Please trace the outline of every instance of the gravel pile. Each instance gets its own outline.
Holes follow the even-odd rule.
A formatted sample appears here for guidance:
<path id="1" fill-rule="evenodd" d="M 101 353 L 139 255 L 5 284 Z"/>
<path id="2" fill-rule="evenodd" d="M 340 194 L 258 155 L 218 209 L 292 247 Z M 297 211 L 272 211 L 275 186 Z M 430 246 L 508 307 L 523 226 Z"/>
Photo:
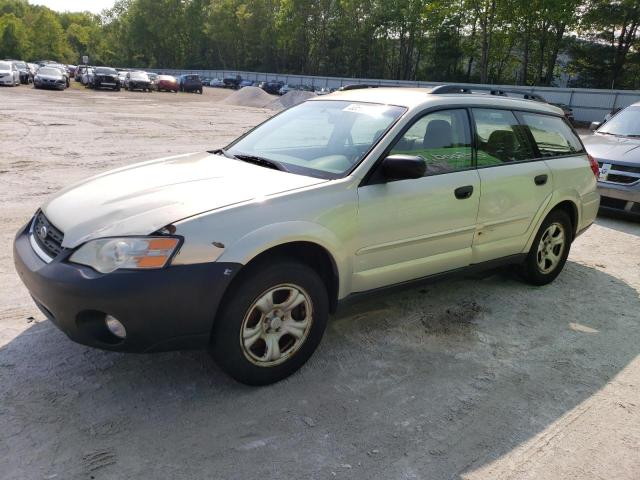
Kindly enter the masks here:
<path id="1" fill-rule="evenodd" d="M 298 91 L 294 90 L 287 93 L 281 97 L 271 102 L 268 107 L 275 110 L 280 110 L 289 108 L 305 101 L 306 100 L 317 96 L 317 94 L 313 92 L 303 91 Z"/>
<path id="2" fill-rule="evenodd" d="M 259 87 L 248 86 L 237 91 L 230 95 L 219 103 L 223 104 L 259 108 L 270 107 L 274 100 L 274 96 L 267 93 Z"/>

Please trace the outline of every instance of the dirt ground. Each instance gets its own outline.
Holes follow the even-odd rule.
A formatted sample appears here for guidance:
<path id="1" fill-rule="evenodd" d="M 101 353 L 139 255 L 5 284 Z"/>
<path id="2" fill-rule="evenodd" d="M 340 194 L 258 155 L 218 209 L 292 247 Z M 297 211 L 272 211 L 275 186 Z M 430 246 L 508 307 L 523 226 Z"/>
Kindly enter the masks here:
<path id="1" fill-rule="evenodd" d="M 14 271 L 11 249 L 13 235 L 51 193 L 78 179 L 139 160 L 218 147 L 274 112 L 219 104 L 227 92 L 207 88 L 204 95 L 94 92 L 75 88 L 62 92 L 37 91 L 24 87 L 0 88 L 0 479 L 269 479 L 282 478 L 307 479 L 638 479 L 640 461 L 640 223 L 603 217 L 575 243 L 564 272 L 553 285 L 537 289 L 522 283 L 508 270 L 459 278 L 387 294 L 348 305 L 332 318 L 322 345 L 307 366 L 286 381 L 261 389 L 239 385 L 222 374 L 205 352 L 128 355 L 98 351 L 72 343 L 37 311 Z"/>

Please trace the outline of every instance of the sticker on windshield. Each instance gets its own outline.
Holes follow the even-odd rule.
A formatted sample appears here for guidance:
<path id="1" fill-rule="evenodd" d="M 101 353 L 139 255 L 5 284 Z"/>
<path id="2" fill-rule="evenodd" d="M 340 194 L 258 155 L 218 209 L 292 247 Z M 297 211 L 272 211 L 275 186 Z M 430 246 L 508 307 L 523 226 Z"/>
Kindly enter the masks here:
<path id="1" fill-rule="evenodd" d="M 384 114 L 388 109 L 388 107 L 384 105 L 375 105 L 355 104 L 355 103 L 349 105 L 342 110 L 345 112 L 357 113 L 372 116 L 378 116 Z"/>

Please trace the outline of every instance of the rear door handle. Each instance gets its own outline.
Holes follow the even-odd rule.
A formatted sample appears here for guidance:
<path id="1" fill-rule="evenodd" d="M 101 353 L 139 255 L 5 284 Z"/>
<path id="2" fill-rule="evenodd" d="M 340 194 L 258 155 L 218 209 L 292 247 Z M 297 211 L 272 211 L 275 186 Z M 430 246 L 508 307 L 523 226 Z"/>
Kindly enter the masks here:
<path id="1" fill-rule="evenodd" d="M 456 198 L 461 199 L 467 199 L 471 197 L 474 189 L 473 186 L 469 185 L 470 186 L 465 186 L 457 188 L 454 191 Z"/>
<path id="2" fill-rule="evenodd" d="M 539 175 L 534 178 L 534 181 L 536 185 L 541 186 L 546 184 L 548 179 L 548 175 L 546 174 L 541 174 L 543 175 Z"/>

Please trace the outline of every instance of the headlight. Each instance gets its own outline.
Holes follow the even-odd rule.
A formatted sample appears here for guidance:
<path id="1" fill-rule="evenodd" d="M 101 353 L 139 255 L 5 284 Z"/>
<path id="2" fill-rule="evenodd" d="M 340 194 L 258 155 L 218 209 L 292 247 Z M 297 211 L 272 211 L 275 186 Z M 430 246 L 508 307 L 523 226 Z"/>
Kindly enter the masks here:
<path id="1" fill-rule="evenodd" d="M 126 269 L 157 269 L 165 267 L 180 244 L 179 238 L 171 237 L 124 237 L 120 238 L 109 238 L 93 240 L 88 242 L 72 254 L 69 261 L 89 266 L 101 273 L 109 273 L 121 268 Z"/>

